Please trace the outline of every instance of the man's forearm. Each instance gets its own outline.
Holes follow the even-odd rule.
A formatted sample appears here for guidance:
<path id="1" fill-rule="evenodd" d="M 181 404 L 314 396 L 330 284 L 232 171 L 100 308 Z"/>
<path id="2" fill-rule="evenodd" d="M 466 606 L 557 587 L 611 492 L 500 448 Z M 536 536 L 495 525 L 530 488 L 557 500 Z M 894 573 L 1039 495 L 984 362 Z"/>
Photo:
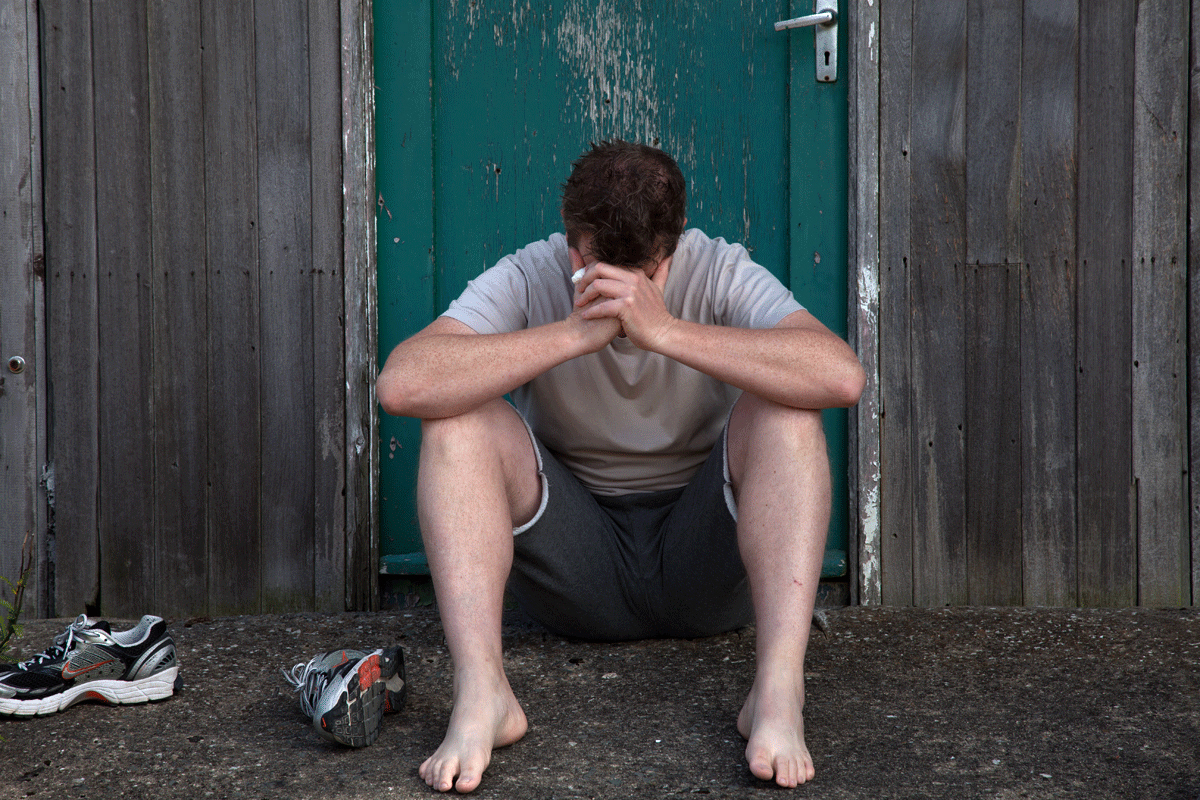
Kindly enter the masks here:
<path id="1" fill-rule="evenodd" d="M 423 418 L 443 418 L 463 413 L 501 396 L 555 366 L 580 354 L 577 339 L 564 323 L 555 323 L 510 333 L 491 334 L 424 332 L 398 345 L 388 358 L 377 383 L 378 399 L 388 414 Z"/>
<path id="2" fill-rule="evenodd" d="M 718 379 L 768 400 L 796 408 L 817 409 L 851 406 L 857 402 L 866 377 L 856 356 L 846 343 L 823 328 L 797 327 L 784 323 L 772 329 L 745 329 L 706 325 L 677 320 L 655 346 L 656 351 Z"/>

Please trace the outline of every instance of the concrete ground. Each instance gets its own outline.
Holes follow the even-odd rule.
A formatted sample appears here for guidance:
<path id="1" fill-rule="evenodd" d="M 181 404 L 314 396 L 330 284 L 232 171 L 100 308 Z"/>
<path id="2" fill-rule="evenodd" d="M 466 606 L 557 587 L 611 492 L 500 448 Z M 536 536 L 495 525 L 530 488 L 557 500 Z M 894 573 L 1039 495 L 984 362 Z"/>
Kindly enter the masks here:
<path id="1" fill-rule="evenodd" d="M 476 797 L 484 798 L 1084 798 L 1195 800 L 1200 796 L 1200 610 L 886 610 L 858 608 L 825 610 L 808 655 L 807 731 L 818 771 L 815 782 L 788 792 L 751 777 L 734 719 L 753 676 L 754 630 L 694 641 L 659 641 L 609 645 L 577 643 L 550 635 L 515 613 L 505 623 L 507 671 L 531 723 L 524 740 L 496 753 Z M 112 707 L 87 702 L 46 718 L 0 719 L 0 798 L 424 798 L 434 795 L 416 776 L 417 764 L 438 745 L 449 713 L 451 669 L 435 610 L 414 608 L 373 614 L 303 614 L 172 621 L 185 685 L 172 699 L 149 705 Z M 342 749 L 319 740 L 279 671 L 327 649 L 396 643 L 404 646 L 411 689 L 407 709 L 387 718 L 377 743 L 361 750 Z M 68 620 L 29 622 L 17 655 L 41 651 Z"/>

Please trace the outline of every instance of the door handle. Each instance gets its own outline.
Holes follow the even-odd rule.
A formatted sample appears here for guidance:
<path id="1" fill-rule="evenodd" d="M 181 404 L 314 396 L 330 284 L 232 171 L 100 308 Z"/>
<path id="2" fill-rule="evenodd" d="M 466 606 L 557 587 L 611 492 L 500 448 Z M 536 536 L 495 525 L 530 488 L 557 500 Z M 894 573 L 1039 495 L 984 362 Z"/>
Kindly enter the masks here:
<path id="1" fill-rule="evenodd" d="M 814 14 L 776 22 L 773 27 L 777 31 L 783 31 L 795 28 L 813 26 L 814 30 L 816 65 L 816 81 L 821 82 L 835 82 L 837 75 L 837 0 L 816 0 Z"/>

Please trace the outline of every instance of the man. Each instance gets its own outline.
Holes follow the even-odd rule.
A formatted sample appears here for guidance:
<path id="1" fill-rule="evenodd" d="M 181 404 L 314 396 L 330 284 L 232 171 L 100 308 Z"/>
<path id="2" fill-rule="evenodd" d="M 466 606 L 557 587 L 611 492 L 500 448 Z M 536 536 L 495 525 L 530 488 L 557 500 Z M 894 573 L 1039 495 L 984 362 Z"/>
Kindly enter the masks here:
<path id="1" fill-rule="evenodd" d="M 468 792 L 477 787 L 494 749 L 521 739 L 528 723 L 502 669 L 501 612 L 506 585 L 525 610 L 557 634 L 595 640 L 704 636 L 756 622 L 756 677 L 737 721 L 752 774 L 788 787 L 812 779 L 815 770 L 803 734 L 803 665 L 830 512 L 830 473 L 819 410 L 856 404 L 866 378 L 851 348 L 797 304 L 788 291 L 741 248 L 685 227 L 685 183 L 672 158 L 648 146 L 616 141 L 599 144 L 577 160 L 562 193 L 565 234 L 529 245 L 473 280 L 445 314 L 392 351 L 378 380 L 378 397 L 386 412 L 423 419 L 417 494 L 419 520 L 454 670 L 453 708 L 445 740 L 418 772 L 435 790 Z"/>

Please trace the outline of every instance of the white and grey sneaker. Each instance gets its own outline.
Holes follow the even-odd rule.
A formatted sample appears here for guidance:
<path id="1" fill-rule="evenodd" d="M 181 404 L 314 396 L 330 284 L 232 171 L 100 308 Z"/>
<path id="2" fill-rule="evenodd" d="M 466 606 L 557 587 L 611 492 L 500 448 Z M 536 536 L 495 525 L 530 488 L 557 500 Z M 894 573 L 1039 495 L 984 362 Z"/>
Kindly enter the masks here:
<path id="1" fill-rule="evenodd" d="M 362 747 L 372 744 L 380 733 L 383 713 L 400 711 L 405 700 L 406 688 L 403 654 L 399 645 L 370 652 L 350 649 L 334 650 L 315 657 L 306 663 L 299 663 L 283 674 L 300 694 L 300 705 L 305 714 L 311 717 L 314 728 L 325 739 L 352 747 Z"/>
<path id="2" fill-rule="evenodd" d="M 46 650 L 21 663 L 0 665 L 0 714 L 22 716 L 52 714 L 83 700 L 97 700 L 113 704 L 129 704 L 166 699 L 179 687 L 178 664 L 174 644 L 161 617 L 146 614 L 132 630 L 113 632 L 108 622 L 80 615 Z"/>

